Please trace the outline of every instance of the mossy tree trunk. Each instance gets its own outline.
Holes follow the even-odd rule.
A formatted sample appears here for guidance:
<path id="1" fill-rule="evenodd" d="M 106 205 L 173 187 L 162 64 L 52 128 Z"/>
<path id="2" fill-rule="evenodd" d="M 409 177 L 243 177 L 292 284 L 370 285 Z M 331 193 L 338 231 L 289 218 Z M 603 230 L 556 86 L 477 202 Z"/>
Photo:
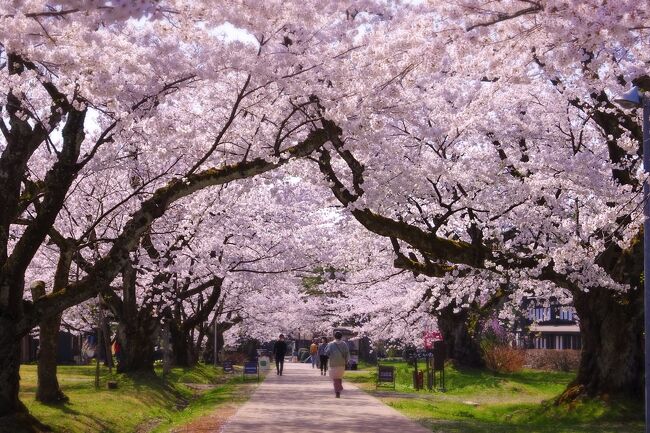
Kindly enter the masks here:
<path id="1" fill-rule="evenodd" d="M 588 292 L 574 294 L 574 303 L 580 322 L 582 348 L 578 374 L 576 378 L 562 395 L 558 401 L 570 400 L 580 395 L 599 397 L 607 395 L 621 395 L 635 399 L 643 399 L 644 356 L 643 347 L 643 313 L 642 290 L 635 289 L 619 297 L 607 289 L 592 289 Z"/>

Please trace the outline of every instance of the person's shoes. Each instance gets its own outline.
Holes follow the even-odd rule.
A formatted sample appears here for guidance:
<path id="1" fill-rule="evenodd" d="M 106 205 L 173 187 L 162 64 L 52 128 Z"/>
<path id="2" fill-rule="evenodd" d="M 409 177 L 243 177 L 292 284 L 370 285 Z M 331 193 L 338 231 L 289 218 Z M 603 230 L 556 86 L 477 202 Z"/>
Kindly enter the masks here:
<path id="1" fill-rule="evenodd" d="M 336 398 L 340 398 L 340 392 L 336 392 Z"/>

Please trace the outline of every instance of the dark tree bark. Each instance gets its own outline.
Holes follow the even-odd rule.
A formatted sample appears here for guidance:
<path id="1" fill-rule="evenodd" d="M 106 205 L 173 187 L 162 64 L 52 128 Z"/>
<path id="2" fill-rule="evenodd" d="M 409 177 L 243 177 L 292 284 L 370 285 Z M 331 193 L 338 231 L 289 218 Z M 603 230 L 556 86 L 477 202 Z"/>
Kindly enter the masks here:
<path id="1" fill-rule="evenodd" d="M 560 401 L 572 399 L 580 395 L 587 395 L 593 397 L 618 394 L 638 399 L 643 399 L 643 374 L 644 366 L 643 337 L 643 312 L 642 291 L 636 289 L 620 298 L 607 289 L 593 289 L 586 293 L 582 292 L 574 295 L 574 304 L 580 320 L 582 347 L 578 376 L 562 395 Z"/>
<path id="2" fill-rule="evenodd" d="M 155 344 L 159 331 L 159 323 L 157 319 L 153 318 L 149 311 L 141 311 L 134 317 L 130 317 L 131 320 L 124 320 L 119 322 L 118 327 L 118 337 L 121 344 L 121 355 L 117 367 L 117 371 L 121 373 L 149 373 L 153 374 L 154 370 Z"/>
<path id="3" fill-rule="evenodd" d="M 6 317 L 0 316 L 0 424 L 2 424 L 2 417 L 8 415 L 27 412 L 26 407 L 18 400 L 19 384 L 20 352 L 20 343 L 19 339 L 16 335 L 15 323 L 11 317 Z"/>
<path id="4" fill-rule="evenodd" d="M 38 379 L 36 399 L 44 403 L 55 403 L 68 400 L 60 388 L 57 377 L 57 365 L 58 337 L 61 321 L 61 314 L 57 314 L 50 317 L 45 318 L 40 322 L 39 345 L 38 364 L 37 373 Z M 53 292 L 55 293 L 66 287 L 69 281 L 69 274 L 75 247 L 74 240 L 67 239 L 61 247 L 54 280 Z M 33 299 L 38 299 L 45 295 L 45 286 L 43 282 L 40 296 L 33 287 L 32 291 Z"/>
<path id="5" fill-rule="evenodd" d="M 173 362 L 175 366 L 189 367 L 195 365 L 198 361 L 198 354 L 193 350 L 195 349 L 190 332 L 177 324 L 172 322 L 170 325 L 170 333 L 172 342 L 173 354 Z"/>
<path id="6" fill-rule="evenodd" d="M 36 399 L 44 403 L 55 403 L 68 400 L 60 389 L 57 377 L 57 364 L 58 338 L 61 320 L 61 315 L 57 316 L 45 319 L 40 323 L 38 361 L 37 372 L 37 386 Z"/>
<path id="7" fill-rule="evenodd" d="M 102 335 L 102 340 L 103 350 L 105 351 L 106 355 L 104 362 L 105 366 L 110 368 L 114 367 L 113 363 L 111 333 L 109 321 L 106 317 L 102 317 L 100 321 L 100 331 Z"/>
<path id="8" fill-rule="evenodd" d="M 122 300 L 108 292 L 102 297 L 109 307 L 118 322 L 118 339 L 121 349 L 118 359 L 117 371 L 121 373 L 133 373 L 137 372 L 154 374 L 154 351 L 159 329 L 159 319 L 155 318 L 150 307 L 146 306 L 138 307 L 136 296 L 136 286 L 137 273 L 129 261 L 122 270 L 123 285 L 122 289 L 123 295 Z"/>
<path id="9" fill-rule="evenodd" d="M 207 321 L 204 325 L 204 333 L 206 337 L 206 344 L 203 358 L 205 363 L 214 363 L 214 335 L 213 333 L 214 321 L 208 323 Z M 217 328 L 217 347 L 219 350 L 217 353 L 217 362 L 221 362 L 220 358 L 221 354 L 219 352 L 224 346 L 224 333 L 243 320 L 238 316 L 227 321 L 218 323 Z"/>
<path id="10" fill-rule="evenodd" d="M 0 339 L 5 346 L 0 350 L 0 364 L 2 368 L 0 388 L 1 399 L 0 416 L 20 412 L 25 408 L 18 400 L 18 369 L 20 340 L 28 331 L 24 325 L 25 313 L 23 297 L 25 272 L 29 264 L 47 235 L 64 203 L 66 195 L 80 168 L 76 164 L 84 137 L 83 127 L 86 111 L 74 110 L 65 97 L 45 82 L 44 87 L 56 100 L 53 105 L 52 114 L 46 123 L 39 122 L 33 127 L 22 116 L 22 102 L 11 93 L 7 99 L 7 111 L 9 115 L 11 130 L 2 127 L 7 144 L 0 158 L 0 264 L 0 317 L 13 325 L 8 327 L 3 324 Z M 60 122 L 64 114 L 68 115 L 62 130 L 63 145 L 56 161 L 48 171 L 42 184 L 42 196 L 37 200 L 30 192 L 21 197 L 20 184 L 31 184 L 24 175 L 30 157 L 48 135 Z M 26 207 L 33 203 L 37 214 L 27 225 L 22 235 L 13 247 L 11 255 L 7 255 L 7 237 L 10 226 Z M 25 67 L 32 69 L 34 65 L 25 62 L 17 56 L 10 55 L 14 73 L 21 73 Z M 51 347 L 46 340 L 46 357 Z M 49 322 L 46 326 L 46 338 L 49 338 Z M 62 313 L 62 309 L 50 317 Z M 7 334 L 13 332 L 13 337 Z"/>
<path id="11" fill-rule="evenodd" d="M 458 312 L 454 313 L 454 306 L 450 305 L 442 309 L 437 317 L 438 325 L 440 331 L 447 345 L 448 355 L 453 360 L 455 364 L 462 367 L 481 368 L 484 364 L 479 344 L 477 340 L 478 329 L 470 329 L 469 321 L 471 314 L 471 310 L 467 309 L 462 309 Z"/>
<path id="12" fill-rule="evenodd" d="M 168 309 L 168 314 L 173 345 L 174 365 L 190 367 L 199 361 L 199 353 L 202 340 L 205 334 L 210 334 L 202 329 L 204 323 L 215 309 L 219 310 L 223 309 L 223 301 L 217 309 L 217 304 L 221 298 L 221 289 L 224 279 L 219 277 L 214 277 L 209 280 L 194 287 L 187 284 L 182 286 L 181 290 L 177 295 L 179 299 L 184 299 L 197 294 L 202 294 L 193 315 L 187 317 L 180 302 L 174 308 Z M 203 302 L 203 293 L 209 288 L 213 289 Z M 194 334 L 197 329 L 200 336 L 199 340 L 194 342 Z"/>

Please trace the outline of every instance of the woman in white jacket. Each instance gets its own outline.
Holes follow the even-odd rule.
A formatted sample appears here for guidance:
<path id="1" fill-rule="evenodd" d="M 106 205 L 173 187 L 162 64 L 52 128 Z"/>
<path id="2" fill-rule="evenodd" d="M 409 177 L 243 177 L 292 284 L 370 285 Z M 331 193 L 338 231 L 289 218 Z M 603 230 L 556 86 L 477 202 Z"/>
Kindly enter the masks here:
<path id="1" fill-rule="evenodd" d="M 340 398 L 340 394 L 343 389 L 342 384 L 342 379 L 344 375 L 346 366 L 349 360 L 349 350 L 346 342 L 342 341 L 342 333 L 338 331 L 334 333 L 335 340 L 329 343 L 326 349 L 326 354 L 329 359 L 329 374 L 333 381 L 336 398 Z"/>

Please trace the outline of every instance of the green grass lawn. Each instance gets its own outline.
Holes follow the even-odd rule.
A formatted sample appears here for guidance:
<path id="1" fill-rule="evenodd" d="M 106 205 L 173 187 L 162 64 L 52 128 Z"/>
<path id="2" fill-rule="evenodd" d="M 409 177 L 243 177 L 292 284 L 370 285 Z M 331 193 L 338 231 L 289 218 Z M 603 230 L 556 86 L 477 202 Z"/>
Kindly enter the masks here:
<path id="1" fill-rule="evenodd" d="M 60 366 L 58 378 L 62 389 L 70 400 L 67 404 L 45 405 L 35 401 L 36 381 L 36 365 L 23 365 L 21 369 L 21 399 L 35 417 L 58 433 L 104 432 L 109 433 L 147 432 L 155 428 L 155 432 L 166 432 L 171 427 L 183 424 L 213 411 L 221 404 L 245 400 L 247 394 L 242 386 L 241 374 L 226 377 L 220 368 L 202 365 L 189 369 L 173 369 L 163 382 L 160 372 L 155 376 L 128 377 L 124 375 L 109 375 L 108 369 L 102 367 L 100 389 L 94 389 L 95 366 Z M 185 383 L 206 384 L 217 384 L 214 388 L 206 390 L 189 388 Z M 119 389 L 109 391 L 106 384 L 108 380 L 117 380 Z"/>
<path id="2" fill-rule="evenodd" d="M 553 398 L 560 394 L 574 377 L 572 373 L 527 370 L 511 374 L 496 374 L 481 370 L 458 370 L 449 365 L 446 369 L 446 392 L 415 391 L 412 382 L 412 369 L 403 362 L 387 363 L 396 367 L 396 390 L 384 387 L 375 390 L 376 367 L 368 367 L 358 372 L 350 372 L 346 378 L 401 412 L 428 427 L 434 432 L 457 433 L 501 432 L 512 433 L 640 433 L 644 431 L 642 402 L 616 401 L 606 403 L 599 401 L 580 402 L 567 406 L 557 406 L 552 403 Z"/>

